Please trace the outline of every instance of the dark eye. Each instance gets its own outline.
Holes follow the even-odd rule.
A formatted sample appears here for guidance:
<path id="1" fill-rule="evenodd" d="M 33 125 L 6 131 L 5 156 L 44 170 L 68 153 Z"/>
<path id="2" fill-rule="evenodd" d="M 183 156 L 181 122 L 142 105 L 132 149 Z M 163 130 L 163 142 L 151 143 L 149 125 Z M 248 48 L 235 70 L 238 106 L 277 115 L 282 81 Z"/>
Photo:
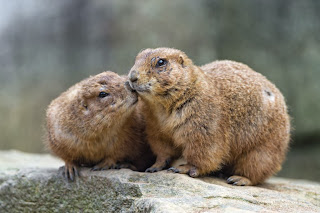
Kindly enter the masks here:
<path id="1" fill-rule="evenodd" d="M 100 92 L 99 95 L 100 98 L 103 98 L 110 95 L 109 93 L 104 92 Z"/>
<path id="2" fill-rule="evenodd" d="M 157 62 L 156 67 L 160 67 L 165 65 L 167 62 L 165 59 L 159 59 Z"/>

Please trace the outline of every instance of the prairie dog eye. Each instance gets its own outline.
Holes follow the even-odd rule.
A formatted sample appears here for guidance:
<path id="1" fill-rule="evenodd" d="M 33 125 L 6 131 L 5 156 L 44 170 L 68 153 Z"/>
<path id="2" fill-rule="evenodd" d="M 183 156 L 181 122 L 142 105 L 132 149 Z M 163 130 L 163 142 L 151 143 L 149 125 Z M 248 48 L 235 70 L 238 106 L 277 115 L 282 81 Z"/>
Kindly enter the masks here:
<path id="1" fill-rule="evenodd" d="M 167 65 L 167 60 L 165 59 L 159 59 L 157 62 L 156 67 L 160 67 L 165 65 L 166 63 Z"/>
<path id="2" fill-rule="evenodd" d="M 103 98 L 110 95 L 109 93 L 104 92 L 100 92 L 98 97 L 101 98 Z"/>

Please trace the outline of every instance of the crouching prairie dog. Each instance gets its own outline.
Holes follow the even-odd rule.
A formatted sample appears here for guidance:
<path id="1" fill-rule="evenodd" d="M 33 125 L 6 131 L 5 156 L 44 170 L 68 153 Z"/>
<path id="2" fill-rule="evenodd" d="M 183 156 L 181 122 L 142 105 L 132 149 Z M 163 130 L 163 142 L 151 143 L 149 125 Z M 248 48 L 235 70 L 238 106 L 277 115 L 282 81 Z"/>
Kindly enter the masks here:
<path id="1" fill-rule="evenodd" d="M 78 167 L 82 165 L 89 166 L 94 166 L 91 170 L 99 170 L 113 168 L 129 168 L 140 171 L 144 171 L 148 167 L 152 165 L 152 156 L 144 153 L 151 152 L 145 137 L 145 122 L 139 110 L 138 98 L 137 93 L 125 88 L 125 84 L 127 77 L 120 76 L 112 72 L 107 71 L 79 82 L 63 93 L 59 97 L 52 101 L 47 110 L 46 118 L 47 122 L 47 138 L 46 143 L 53 153 L 65 161 L 65 167 L 64 176 L 69 179 L 73 180 L 76 176 L 79 176 Z"/>
<path id="2" fill-rule="evenodd" d="M 165 169 L 173 159 L 182 157 L 188 162 L 168 170 L 179 173 L 186 173 L 193 177 L 204 175 L 214 172 L 221 171 L 228 176 L 227 182 L 236 185 L 255 185 L 261 183 L 267 178 L 280 170 L 288 148 L 290 129 L 290 123 L 284 98 L 278 89 L 262 75 L 254 71 L 244 64 L 232 61 L 216 61 L 200 67 L 194 65 L 184 52 L 169 48 L 145 49 L 137 55 L 134 65 L 129 74 L 129 82 L 131 87 L 137 91 L 143 103 L 147 126 L 147 136 L 152 150 L 157 157 L 155 164 L 145 171 L 154 172 Z"/>

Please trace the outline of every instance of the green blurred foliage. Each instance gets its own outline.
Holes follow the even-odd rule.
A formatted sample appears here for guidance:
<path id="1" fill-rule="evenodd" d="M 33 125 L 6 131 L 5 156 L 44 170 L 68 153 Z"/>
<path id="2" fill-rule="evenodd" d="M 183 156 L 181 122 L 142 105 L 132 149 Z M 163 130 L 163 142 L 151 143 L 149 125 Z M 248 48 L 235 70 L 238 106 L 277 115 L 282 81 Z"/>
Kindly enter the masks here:
<path id="1" fill-rule="evenodd" d="M 201 65 L 219 59 L 228 59 L 243 62 L 264 75 L 277 85 L 287 99 L 293 126 L 293 145 L 311 147 L 320 142 L 320 12 L 320 1 L 314 0 L 271 0 L 267 1 L 257 0 L 203 0 L 195 1 L 189 0 L 137 1 L 70 0 L 66 1 L 34 0 L 25 1 L 13 0 L 9 1 L 1 0 L 0 17 L 0 149 L 16 149 L 32 152 L 44 152 L 43 141 L 46 108 L 50 101 L 76 82 L 105 70 L 126 74 L 134 62 L 136 54 L 143 49 L 163 46 L 181 49 L 197 64 Z"/>

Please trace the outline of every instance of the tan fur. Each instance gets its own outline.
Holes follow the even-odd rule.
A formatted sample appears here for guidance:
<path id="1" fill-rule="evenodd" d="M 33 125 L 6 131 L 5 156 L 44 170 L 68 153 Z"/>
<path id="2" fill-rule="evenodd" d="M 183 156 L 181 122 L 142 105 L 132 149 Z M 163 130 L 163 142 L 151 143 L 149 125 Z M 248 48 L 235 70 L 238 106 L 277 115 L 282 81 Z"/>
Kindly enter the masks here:
<path id="1" fill-rule="evenodd" d="M 164 169 L 172 159 L 183 157 L 188 163 L 169 170 L 176 172 L 187 173 L 193 177 L 219 171 L 232 176 L 227 181 L 236 185 L 253 185 L 261 183 L 267 178 L 280 170 L 287 150 L 290 135 L 290 124 L 286 106 L 283 96 L 277 88 L 263 76 L 243 64 L 232 61 L 216 61 L 200 67 L 194 65 L 190 59 L 182 51 L 168 48 L 160 48 L 156 49 L 147 49 L 138 54 L 134 65 L 129 74 L 130 86 L 137 91 L 144 105 L 144 111 L 146 119 L 148 139 L 152 150 L 157 156 L 156 163 L 146 171 L 153 172 Z M 156 65 L 161 58 L 168 62 L 162 66 Z"/>
<path id="2" fill-rule="evenodd" d="M 89 78 L 82 81 L 73 86 L 54 100 L 52 101 L 47 110 L 47 144 L 54 154 L 65 160 L 65 175 L 71 179 L 78 174 L 77 168 L 81 165 L 90 166 L 95 166 L 92 170 L 127 167 L 136 168 L 141 171 L 146 169 L 150 164 L 150 155 L 145 154 L 149 149 L 146 141 L 144 132 L 145 124 L 144 120 L 140 112 L 141 104 L 137 104 L 138 97 L 136 93 L 132 92 L 125 88 L 124 84 L 127 79 L 112 72 L 108 71 Z M 109 95 L 103 98 L 99 97 L 99 92 L 107 92 Z M 132 166 L 126 162 L 133 162 Z"/>

